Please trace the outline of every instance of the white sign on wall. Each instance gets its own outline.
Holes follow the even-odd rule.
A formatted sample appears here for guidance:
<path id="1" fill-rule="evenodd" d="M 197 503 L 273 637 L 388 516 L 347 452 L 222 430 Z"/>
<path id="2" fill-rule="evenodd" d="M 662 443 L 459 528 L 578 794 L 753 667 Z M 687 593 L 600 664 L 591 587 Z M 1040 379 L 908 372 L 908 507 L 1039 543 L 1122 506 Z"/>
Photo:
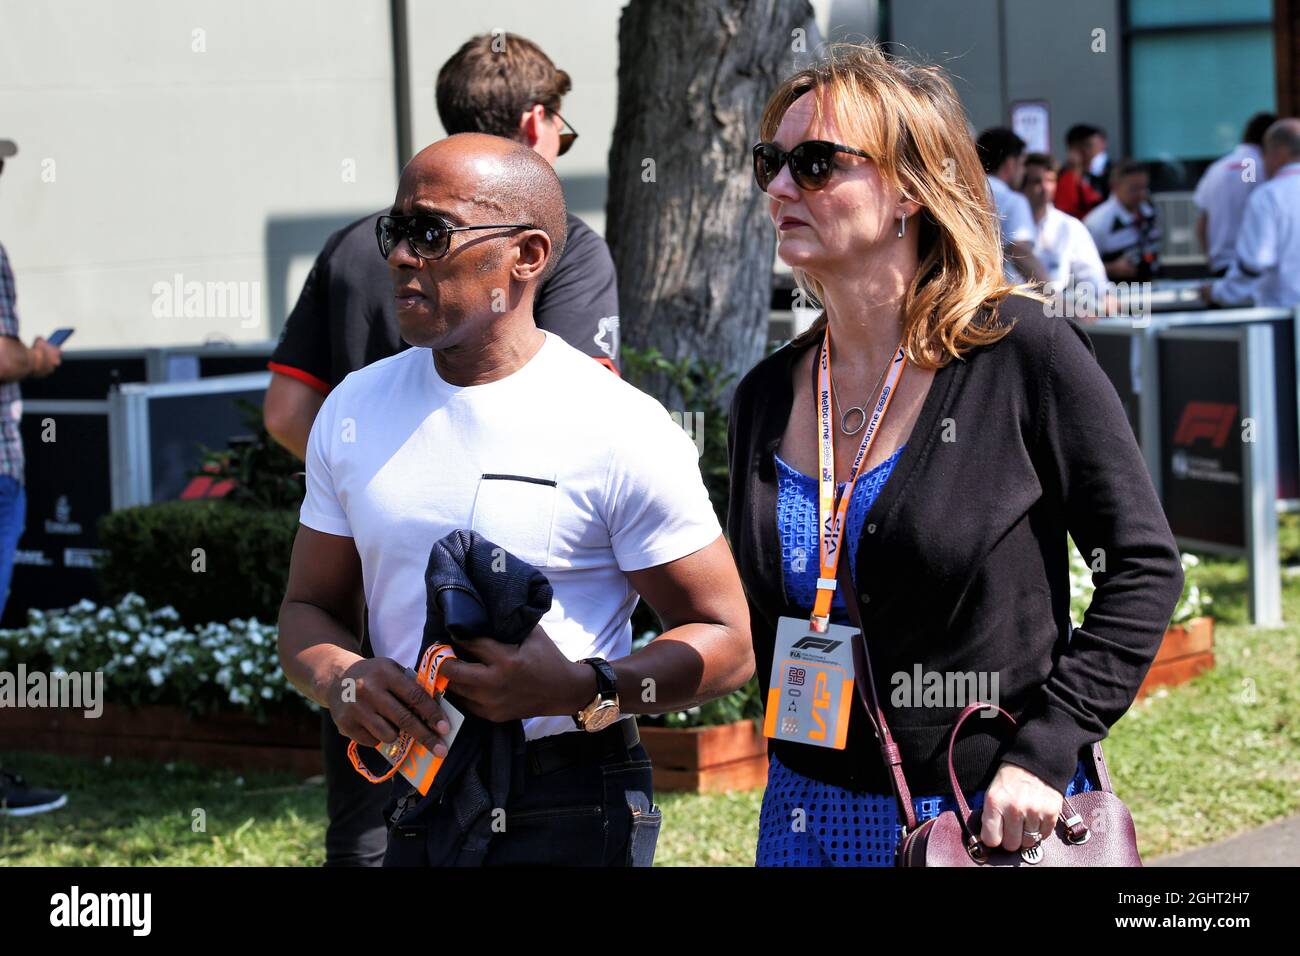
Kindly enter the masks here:
<path id="1" fill-rule="evenodd" d="M 1044 100 L 1016 101 L 1011 107 L 1011 127 L 1016 134 L 1027 143 L 1026 151 L 1051 154 L 1050 113 L 1048 102 Z"/>

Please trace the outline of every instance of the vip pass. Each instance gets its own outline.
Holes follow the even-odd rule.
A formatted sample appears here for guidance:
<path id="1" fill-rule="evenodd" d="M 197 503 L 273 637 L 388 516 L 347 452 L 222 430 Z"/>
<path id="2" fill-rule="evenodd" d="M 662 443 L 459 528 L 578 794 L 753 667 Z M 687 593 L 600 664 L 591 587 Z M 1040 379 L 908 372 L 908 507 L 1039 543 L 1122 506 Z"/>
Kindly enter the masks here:
<path id="1" fill-rule="evenodd" d="M 855 677 L 852 641 L 861 638 L 856 628 L 828 623 L 836 579 L 842 531 L 849 502 L 876 433 L 901 378 L 907 359 L 901 342 L 884 375 L 884 384 L 870 414 L 846 487 L 837 501 L 835 497 L 829 329 L 822 346 L 818 368 L 820 573 L 811 621 L 782 616 L 778 622 L 765 715 L 764 733 L 767 737 L 833 749 L 845 749 Z"/>
<path id="2" fill-rule="evenodd" d="M 857 629 L 840 625 L 831 625 L 823 632 L 812 632 L 806 620 L 782 616 L 778 622 L 771 679 L 765 709 L 764 733 L 767 737 L 834 749 L 843 749 L 846 744 L 854 682 L 852 643 Z"/>

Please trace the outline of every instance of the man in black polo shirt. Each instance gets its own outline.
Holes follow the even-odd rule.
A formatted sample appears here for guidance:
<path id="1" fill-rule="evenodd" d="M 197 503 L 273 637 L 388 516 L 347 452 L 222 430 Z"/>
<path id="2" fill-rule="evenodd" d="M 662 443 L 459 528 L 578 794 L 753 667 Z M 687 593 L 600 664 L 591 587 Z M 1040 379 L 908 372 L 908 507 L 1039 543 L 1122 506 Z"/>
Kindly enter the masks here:
<path id="1" fill-rule="evenodd" d="M 315 262 L 268 366 L 274 374 L 264 402 L 264 421 L 271 436 L 303 459 L 311 426 L 328 392 L 352 371 L 407 348 L 399 333 L 389 269 L 378 248 L 374 226 L 385 209 L 351 224 L 330 237 Z M 572 83 L 534 43 L 513 34 L 487 34 L 469 39 L 439 71 L 435 101 L 446 133 L 483 132 L 519 140 L 554 164 L 577 136 L 557 112 Z M 618 372 L 618 314 L 616 273 L 606 242 L 573 214 L 567 215 L 568 241 L 555 271 L 540 288 L 534 308 L 536 324 Z M 390 788 L 369 784 L 353 770 L 346 756 L 348 738 L 339 733 L 327 711 L 322 718 L 322 747 L 326 772 L 328 817 L 326 865 L 381 865 L 388 833 L 382 811 Z"/>

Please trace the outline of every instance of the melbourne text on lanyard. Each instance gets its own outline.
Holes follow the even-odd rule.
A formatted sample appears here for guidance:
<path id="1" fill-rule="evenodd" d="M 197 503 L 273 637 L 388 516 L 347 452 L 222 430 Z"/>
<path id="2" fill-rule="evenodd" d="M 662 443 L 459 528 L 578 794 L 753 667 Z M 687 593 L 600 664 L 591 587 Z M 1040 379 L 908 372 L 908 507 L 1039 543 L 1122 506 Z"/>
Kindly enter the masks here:
<path id="1" fill-rule="evenodd" d="M 842 750 L 846 743 L 854 680 L 852 642 L 857 629 L 829 622 L 848 508 L 877 432 L 898 387 L 907 360 L 904 345 L 901 341 L 887 368 L 881 390 L 865 424 L 864 433 L 843 492 L 836 497 L 829 323 L 819 356 L 817 399 L 819 454 L 819 575 L 811 619 L 779 618 L 763 731 L 767 737 Z"/>

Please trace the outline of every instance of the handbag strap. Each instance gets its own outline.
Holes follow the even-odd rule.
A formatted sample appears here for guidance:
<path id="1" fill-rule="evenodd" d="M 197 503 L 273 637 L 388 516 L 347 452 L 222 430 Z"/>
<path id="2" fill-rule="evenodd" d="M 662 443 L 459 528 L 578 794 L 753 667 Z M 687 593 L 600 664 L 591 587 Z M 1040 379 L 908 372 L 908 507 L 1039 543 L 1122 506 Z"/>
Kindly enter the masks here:
<path id="1" fill-rule="evenodd" d="M 979 841 L 967 825 L 972 813 L 960 786 L 954 763 L 954 746 L 962 724 L 972 715 L 991 707 L 1014 727 L 1019 724 L 1011 714 L 999 706 L 989 702 L 977 701 L 966 705 L 955 722 L 949 739 L 948 754 L 948 771 L 954 797 L 960 810 L 958 817 L 968 844 L 973 846 Z M 1063 795 L 1059 818 L 1065 827 L 1071 842 L 1078 843 L 1087 838 L 1088 830 L 1081 817 L 1071 804 L 1068 798 Z"/>
<path id="2" fill-rule="evenodd" d="M 893 738 L 883 711 L 878 702 L 865 633 L 847 561 L 840 561 L 837 571 L 838 582 L 850 620 L 858 632 L 852 643 L 856 690 L 870 720 L 885 763 L 891 774 L 891 784 L 908 833 L 915 830 L 917 823 L 912 800 L 902 767 L 901 753 Z"/>

